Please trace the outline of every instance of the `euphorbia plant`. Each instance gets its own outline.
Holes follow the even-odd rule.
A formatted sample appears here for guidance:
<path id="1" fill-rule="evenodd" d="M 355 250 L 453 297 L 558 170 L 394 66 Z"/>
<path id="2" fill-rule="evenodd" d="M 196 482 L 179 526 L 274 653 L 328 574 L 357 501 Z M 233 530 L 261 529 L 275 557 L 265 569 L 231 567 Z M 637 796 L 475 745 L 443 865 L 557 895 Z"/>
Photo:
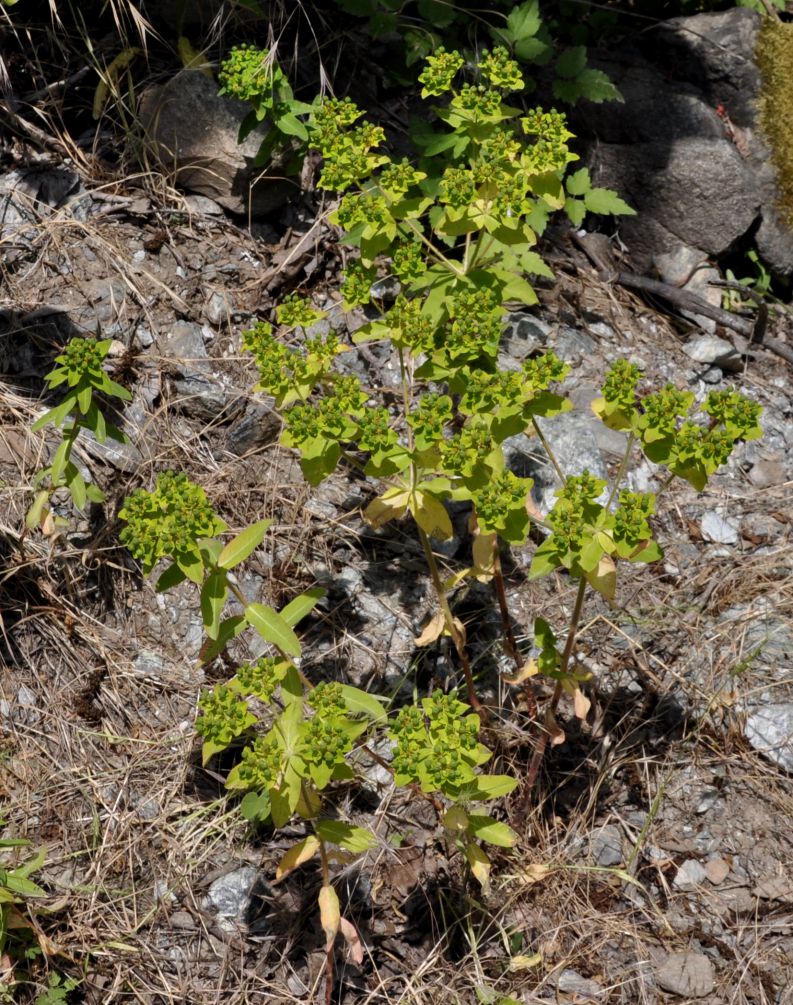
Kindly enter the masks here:
<path id="1" fill-rule="evenodd" d="M 361 112 L 350 100 L 328 99 L 313 112 L 311 137 L 325 159 L 319 186 L 344 192 L 331 218 L 360 256 L 348 265 L 341 291 L 346 309 L 363 304 L 380 308 L 380 317 L 357 331 L 353 341 L 390 340 L 402 376 L 400 401 L 377 395 L 335 365 L 347 348 L 334 333 L 322 338 L 304 337 L 300 348 L 288 349 L 269 324 L 261 321 L 243 337 L 261 372 L 257 388 L 273 394 L 284 418 L 283 444 L 299 449 L 304 475 L 314 485 L 330 474 L 345 455 L 384 486 L 364 514 L 374 528 L 410 513 L 426 558 L 440 609 L 418 640 L 424 645 L 444 633 L 452 638 L 461 662 L 470 704 L 480 710 L 462 624 L 453 615 L 448 593 L 466 579 L 493 580 L 503 619 L 506 645 L 517 665 L 516 684 L 540 669 L 558 682 L 546 716 L 550 728 L 560 693 L 571 692 L 578 715 L 587 713 L 579 674 L 570 660 L 587 584 L 612 599 L 615 589 L 617 561 L 649 562 L 662 554 L 648 527 L 656 497 L 624 490 L 624 479 L 635 446 L 700 489 L 738 440 L 759 436 L 758 407 L 734 392 L 710 395 L 705 407 L 711 421 L 703 426 L 687 418 L 694 395 L 669 387 L 640 399 L 636 393 L 640 371 L 621 360 L 609 372 L 595 412 L 610 426 L 628 431 L 625 454 L 611 489 L 585 472 L 567 479 L 538 423 L 572 407 L 554 388 L 570 369 L 551 352 L 525 362 L 520 369 L 499 369 L 497 355 L 508 304 L 537 302 L 526 274 L 551 275 L 534 247 L 552 212 L 563 209 L 577 226 L 588 212 L 633 212 L 611 191 L 593 188 L 586 168 L 568 175 L 571 136 L 562 113 L 535 109 L 523 114 L 504 99 L 524 86 L 518 64 L 501 48 L 482 54 L 471 81 L 454 83 L 465 66 L 461 53 L 437 51 L 420 77 L 423 97 L 450 97 L 434 114 L 449 130 L 421 129 L 421 157 L 394 163 L 380 148 L 383 130 L 360 120 Z M 532 578 L 562 567 L 581 582 L 565 643 L 560 652 L 549 625 L 540 619 L 534 624 L 539 659 L 525 662 L 512 636 L 499 557 L 501 546 L 526 544 L 532 520 L 545 538 L 531 562 Z M 558 499 L 550 513 L 541 515 L 531 501 L 532 480 L 512 474 L 505 463 L 503 441 L 523 432 L 540 436 L 559 477 Z M 472 565 L 444 582 L 430 541 L 452 536 L 446 501 L 471 504 Z M 275 313 L 282 332 L 306 330 L 324 315 L 309 302 L 292 299 Z M 401 291 L 390 308 L 374 299 L 372 281 L 386 273 L 398 281 Z"/>

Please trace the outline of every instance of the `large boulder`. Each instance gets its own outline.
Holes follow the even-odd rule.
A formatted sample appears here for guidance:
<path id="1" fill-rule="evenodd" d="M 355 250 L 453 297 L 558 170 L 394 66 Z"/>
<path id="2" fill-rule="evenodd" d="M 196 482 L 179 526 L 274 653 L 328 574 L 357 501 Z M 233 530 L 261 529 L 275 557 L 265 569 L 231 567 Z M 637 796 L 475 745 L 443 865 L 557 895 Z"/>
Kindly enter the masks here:
<path id="1" fill-rule="evenodd" d="M 591 61 L 606 71 L 624 96 L 624 104 L 582 102 L 572 118 L 578 134 L 589 141 L 588 161 L 597 184 L 615 189 L 637 209 L 639 216 L 620 220 L 620 231 L 637 269 L 665 271 L 669 262 L 719 256 L 745 242 L 754 244 L 775 275 L 793 276 L 793 233 L 780 217 L 771 152 L 757 129 L 761 78 L 754 56 L 762 15 L 745 8 L 675 19 L 661 23 L 632 45 L 620 45 L 619 57 L 601 54 Z"/>
<path id="2" fill-rule="evenodd" d="M 214 80 L 199 70 L 183 70 L 164 84 L 148 88 L 143 94 L 140 103 L 140 116 L 149 147 L 178 187 L 209 197 L 232 213 L 263 216 L 281 208 L 295 185 L 284 180 L 285 161 L 291 151 L 285 151 L 281 162 L 277 159 L 265 170 L 253 164 L 267 129 L 263 126 L 251 132 L 240 145 L 237 141 L 240 125 L 250 109 L 244 102 L 218 94 L 218 87 Z"/>

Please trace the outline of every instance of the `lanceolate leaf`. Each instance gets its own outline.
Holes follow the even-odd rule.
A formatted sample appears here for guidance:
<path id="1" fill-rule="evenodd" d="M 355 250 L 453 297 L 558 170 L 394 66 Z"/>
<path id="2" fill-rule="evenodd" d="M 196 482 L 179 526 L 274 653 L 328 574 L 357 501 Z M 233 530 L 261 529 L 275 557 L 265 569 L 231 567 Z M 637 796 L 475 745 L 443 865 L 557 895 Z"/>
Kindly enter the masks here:
<path id="1" fill-rule="evenodd" d="M 298 639 L 291 627 L 283 617 L 270 606 L 259 603 L 251 603 L 245 609 L 245 618 L 264 640 L 271 643 L 284 653 L 294 657 L 301 656 L 301 647 Z"/>
<path id="2" fill-rule="evenodd" d="M 373 834 L 363 828 L 357 827 L 339 820 L 326 819 L 317 822 L 315 826 L 318 834 L 322 840 L 338 845 L 346 850 L 357 854 L 363 852 L 377 844 L 377 840 Z"/>
<path id="3" fill-rule="evenodd" d="M 201 590 L 200 601 L 203 622 L 206 632 L 210 639 L 216 639 L 219 633 L 220 621 L 227 594 L 227 584 L 225 572 L 214 572 L 208 576 Z"/>
<path id="4" fill-rule="evenodd" d="M 217 564 L 224 569 L 231 569 L 246 559 L 261 543 L 267 531 L 272 524 L 272 520 L 267 519 L 259 521 L 246 529 L 226 544 L 219 556 Z"/>
<path id="5" fill-rule="evenodd" d="M 293 627 L 309 614 L 314 607 L 325 595 L 326 591 L 319 587 L 314 587 L 295 598 L 281 610 L 280 616 L 289 626 Z"/>

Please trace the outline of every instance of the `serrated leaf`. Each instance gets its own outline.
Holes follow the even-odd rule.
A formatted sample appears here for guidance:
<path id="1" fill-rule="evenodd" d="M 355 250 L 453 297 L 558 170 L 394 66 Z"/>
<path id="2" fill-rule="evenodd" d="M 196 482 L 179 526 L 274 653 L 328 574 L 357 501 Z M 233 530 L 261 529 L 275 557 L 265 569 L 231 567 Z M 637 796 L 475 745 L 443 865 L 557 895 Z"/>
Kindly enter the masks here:
<path id="1" fill-rule="evenodd" d="M 278 612 L 271 607 L 260 603 L 250 603 L 245 609 L 245 618 L 264 640 L 271 643 L 284 653 L 294 657 L 299 657 L 301 653 L 301 647 L 298 639 L 291 627 Z"/>
<path id="2" fill-rule="evenodd" d="M 222 569 L 232 569 L 243 561 L 260 545 L 273 521 L 269 519 L 259 521 L 247 528 L 227 543 L 218 556 L 217 563 Z"/>
<path id="3" fill-rule="evenodd" d="M 310 861 L 319 850 L 321 841 L 314 835 L 309 835 L 301 841 L 292 846 L 282 857 L 277 867 L 275 878 L 277 882 L 283 879 L 286 875 L 305 862 Z"/>
<path id="4" fill-rule="evenodd" d="M 509 848 L 514 847 L 519 839 L 518 834 L 507 825 L 486 815 L 470 814 L 468 818 L 468 831 L 479 840 L 501 847 Z"/>
<path id="5" fill-rule="evenodd" d="M 584 195 L 584 203 L 587 210 L 594 213 L 601 214 L 630 215 L 636 215 L 636 211 L 617 195 L 614 191 L 603 188 L 594 188 Z"/>
<path id="6" fill-rule="evenodd" d="M 326 819 L 316 822 L 315 827 L 319 837 L 323 840 L 337 845 L 354 854 L 359 854 L 377 845 L 377 840 L 371 832 L 363 828 L 352 825 L 340 820 Z"/>
<path id="7" fill-rule="evenodd" d="M 332 886 L 323 884 L 318 897 L 321 925 L 326 936 L 326 951 L 331 951 L 340 923 L 340 909 L 338 896 Z"/>
<path id="8" fill-rule="evenodd" d="M 570 195 L 581 196 L 590 191 L 592 187 L 590 173 L 586 167 L 583 167 L 567 176 L 565 180 L 565 188 Z"/>
<path id="9" fill-rule="evenodd" d="M 563 51 L 556 61 L 555 68 L 560 77 L 567 78 L 577 77 L 584 69 L 586 65 L 587 54 L 587 50 L 585 46 L 575 46 L 567 49 Z"/>
<path id="10" fill-rule="evenodd" d="M 293 627 L 311 612 L 318 602 L 326 595 L 326 591 L 319 587 L 313 587 L 292 600 L 281 610 L 280 615 L 289 626 Z"/>
<path id="11" fill-rule="evenodd" d="M 601 103 L 605 101 L 615 101 L 624 102 L 624 98 L 619 90 L 603 71 L 592 68 L 585 68 L 575 80 L 581 97 L 594 103 Z"/>

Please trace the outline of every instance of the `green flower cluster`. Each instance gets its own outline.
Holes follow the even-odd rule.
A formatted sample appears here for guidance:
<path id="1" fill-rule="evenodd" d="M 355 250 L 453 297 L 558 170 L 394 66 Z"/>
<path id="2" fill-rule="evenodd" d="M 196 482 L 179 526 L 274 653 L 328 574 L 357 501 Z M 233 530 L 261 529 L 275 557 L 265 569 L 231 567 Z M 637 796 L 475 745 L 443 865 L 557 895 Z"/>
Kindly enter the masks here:
<path id="1" fill-rule="evenodd" d="M 355 440 L 360 449 L 369 453 L 377 453 L 386 451 L 398 445 L 398 436 L 396 432 L 391 426 L 391 417 L 389 411 L 384 407 L 366 407 L 357 418 L 357 431 L 355 435 Z"/>
<path id="2" fill-rule="evenodd" d="M 642 376 L 642 371 L 634 364 L 626 359 L 617 359 L 606 375 L 602 388 L 604 398 L 606 402 L 624 409 L 632 409 L 636 401 L 636 387 Z"/>
<path id="3" fill-rule="evenodd" d="M 486 484 L 472 493 L 473 502 L 480 530 L 486 533 L 497 533 L 510 543 L 523 544 L 526 539 L 529 527 L 529 518 L 526 504 L 534 480 L 519 477 L 510 471 L 506 470 L 492 476 Z"/>
<path id="4" fill-rule="evenodd" d="M 237 692 L 225 685 L 217 685 L 213 690 L 203 692 L 197 704 L 201 714 L 194 726 L 200 735 L 218 745 L 226 746 L 234 739 L 239 736 L 255 721 L 246 702 L 241 698 Z"/>
<path id="5" fill-rule="evenodd" d="M 710 415 L 713 421 L 723 425 L 727 434 L 735 439 L 756 439 L 761 433 L 759 419 L 763 408 L 732 388 L 710 392 L 703 407 L 704 411 Z"/>
<path id="6" fill-rule="evenodd" d="M 327 769 L 332 769 L 344 763 L 345 756 L 353 748 L 354 738 L 344 723 L 323 713 L 315 716 L 306 726 L 300 750 L 300 756 L 308 765 L 323 766 Z"/>
<path id="7" fill-rule="evenodd" d="M 301 327 L 306 328 L 326 316 L 326 312 L 316 309 L 308 298 L 301 297 L 296 294 L 288 294 L 276 309 L 276 316 L 278 323 L 289 328 Z"/>
<path id="8" fill-rule="evenodd" d="M 370 266 L 365 266 L 359 259 L 348 263 L 345 269 L 341 289 L 345 309 L 350 310 L 357 306 L 371 303 L 371 288 L 377 277 L 376 269 Z"/>
<path id="9" fill-rule="evenodd" d="M 447 395 L 435 393 L 427 393 L 420 398 L 417 408 L 407 416 L 407 420 L 413 431 L 416 447 L 420 450 L 427 450 L 443 439 L 444 426 L 451 421 L 453 414 L 453 406 L 451 398 Z"/>
<path id="10" fill-rule="evenodd" d="M 176 559 L 198 553 L 197 541 L 202 538 L 210 538 L 226 529 L 227 525 L 216 514 L 201 487 L 191 482 L 183 472 L 165 471 L 158 476 L 155 491 L 139 489 L 126 498 L 118 516 L 128 524 L 120 533 L 120 540 L 148 573 L 161 558 L 172 557 Z"/>
<path id="11" fill-rule="evenodd" d="M 338 682 L 324 682 L 319 684 L 310 691 L 306 700 L 307 704 L 321 717 L 330 717 L 344 714 L 346 708 L 344 700 L 342 685 Z"/>
<path id="12" fill-rule="evenodd" d="M 251 695 L 266 703 L 270 703 L 274 694 L 286 675 L 288 664 L 280 658 L 270 657 L 262 657 L 252 663 L 244 663 L 238 667 L 233 682 L 234 688 L 245 694 Z"/>
<path id="13" fill-rule="evenodd" d="M 266 735 L 257 737 L 252 744 L 243 749 L 237 771 L 240 781 L 244 787 L 255 790 L 270 790 L 278 785 L 283 767 L 283 750 L 275 733 L 272 731 Z"/>
<path id="14" fill-rule="evenodd" d="M 465 62 L 459 52 L 448 52 L 442 47 L 437 49 L 435 53 L 427 57 L 427 65 L 418 78 L 423 85 L 421 95 L 423 99 L 429 96 L 439 96 L 450 90 L 455 76 Z"/>
<path id="15" fill-rule="evenodd" d="M 392 251 L 392 272 L 404 283 L 411 284 L 420 279 L 426 271 L 426 264 L 424 259 L 421 244 L 417 241 L 405 241 L 397 244 Z"/>
<path id="16" fill-rule="evenodd" d="M 274 87 L 284 79 L 283 73 L 277 63 L 271 58 L 268 50 L 262 49 L 252 44 L 244 44 L 234 47 L 221 65 L 218 74 L 218 80 L 221 86 L 220 94 L 225 94 L 243 101 L 258 102 L 263 96 L 271 95 Z"/>
<path id="17" fill-rule="evenodd" d="M 587 535 L 588 526 L 593 524 L 602 508 L 596 501 L 605 488 L 605 481 L 598 479 L 585 470 L 580 476 L 570 476 L 563 488 L 557 491 L 557 501 L 547 518 L 554 531 L 553 538 L 566 549 L 576 550 Z"/>
<path id="18" fill-rule="evenodd" d="M 619 505 L 613 516 L 613 531 L 615 540 L 622 541 L 633 546 L 652 538 L 652 532 L 647 521 L 655 511 L 655 495 L 651 493 L 641 494 L 622 490 L 619 496 Z"/>
<path id="19" fill-rule="evenodd" d="M 510 57 L 506 48 L 498 46 L 492 52 L 483 51 L 478 65 L 480 70 L 492 86 L 511 91 L 522 90 L 525 86 L 521 69 L 518 63 Z"/>
<path id="20" fill-rule="evenodd" d="M 491 754 L 478 741 L 480 721 L 476 714 L 470 714 L 469 706 L 450 695 L 437 691 L 430 697 L 422 699 L 422 708 L 407 706 L 400 710 L 391 726 L 390 734 L 395 743 L 395 750 L 392 764 L 397 785 L 417 784 L 427 793 L 441 791 L 453 797 L 460 789 L 475 778 L 475 767 L 487 760 Z"/>

